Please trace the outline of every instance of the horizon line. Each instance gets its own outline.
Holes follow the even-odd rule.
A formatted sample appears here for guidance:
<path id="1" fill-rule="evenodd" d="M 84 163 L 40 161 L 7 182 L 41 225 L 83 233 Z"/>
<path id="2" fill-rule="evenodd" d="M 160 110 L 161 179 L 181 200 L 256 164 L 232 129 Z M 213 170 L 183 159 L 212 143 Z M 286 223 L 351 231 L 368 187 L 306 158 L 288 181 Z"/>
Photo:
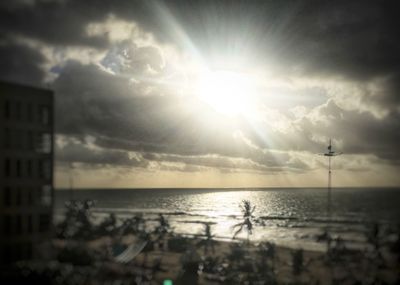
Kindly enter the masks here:
<path id="1" fill-rule="evenodd" d="M 73 188 L 72 190 L 121 190 L 174 190 L 178 189 L 193 190 L 230 190 L 253 189 L 311 189 L 326 189 L 326 186 L 303 186 L 299 187 L 289 186 L 288 187 L 282 186 L 278 186 L 254 187 L 248 186 L 250 187 L 134 187 L 130 188 L 126 187 L 118 187 L 114 188 L 108 187 L 103 188 L 97 187 L 90 188 L 88 187 L 81 187 Z M 399 186 L 336 186 L 331 188 L 337 189 L 346 188 L 400 188 L 400 184 Z M 54 187 L 54 190 L 59 191 L 71 191 L 71 189 L 63 187 L 59 188 Z"/>

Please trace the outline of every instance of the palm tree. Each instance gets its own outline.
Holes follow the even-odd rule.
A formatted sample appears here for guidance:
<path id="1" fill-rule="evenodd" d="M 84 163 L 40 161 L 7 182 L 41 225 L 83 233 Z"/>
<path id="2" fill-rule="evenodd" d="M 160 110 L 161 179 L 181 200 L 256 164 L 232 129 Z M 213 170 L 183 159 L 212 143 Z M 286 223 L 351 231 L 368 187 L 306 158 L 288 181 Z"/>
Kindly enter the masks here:
<path id="1" fill-rule="evenodd" d="M 138 234 L 140 237 L 140 235 L 145 229 L 145 219 L 144 219 L 142 214 L 138 214 L 130 218 L 126 219 L 123 223 L 122 228 L 123 234 Z"/>
<path id="2" fill-rule="evenodd" d="M 297 249 L 291 252 L 292 258 L 292 273 L 294 276 L 298 276 L 299 275 L 303 272 L 305 268 L 304 259 L 304 254 L 303 249 Z"/>
<path id="3" fill-rule="evenodd" d="M 166 220 L 162 214 L 159 214 L 157 221 L 158 221 L 158 224 L 154 231 L 154 234 L 156 234 L 156 243 L 158 244 L 159 248 L 163 249 L 166 246 L 164 245 L 165 237 L 171 232 L 171 228 L 169 223 L 167 219 Z"/>
<path id="4" fill-rule="evenodd" d="M 213 239 L 214 235 L 212 234 L 211 229 L 210 223 L 205 222 L 204 225 L 204 235 L 205 239 L 203 239 L 197 243 L 198 248 L 199 247 L 203 247 L 204 249 L 204 255 L 207 255 L 209 249 L 211 248 L 213 254 L 215 251 L 214 244 L 216 243 Z"/>
<path id="5" fill-rule="evenodd" d="M 256 253 L 258 254 L 260 258 L 260 262 L 257 263 L 258 274 L 260 274 L 260 278 L 261 278 L 266 281 L 266 284 L 277 284 L 276 276 L 275 271 L 275 263 L 276 249 L 275 244 L 271 243 L 267 241 L 260 244 Z"/>
<path id="6" fill-rule="evenodd" d="M 243 229 L 245 229 L 247 233 L 247 243 L 249 243 L 249 235 L 251 235 L 253 231 L 253 227 L 256 221 L 254 216 L 253 215 L 253 211 L 254 213 L 256 206 L 252 207 L 251 203 L 247 200 L 243 200 L 240 206 L 241 211 L 243 220 L 241 222 L 234 225 L 233 228 L 235 231 L 233 237 L 233 239 L 235 239 L 237 235 L 243 231 Z"/>
<path id="7" fill-rule="evenodd" d="M 93 238 L 94 230 L 93 232 L 94 226 L 91 219 L 91 209 L 95 203 L 93 200 L 86 200 L 82 201 L 78 200 L 72 200 L 65 203 L 66 211 L 64 220 L 59 224 L 57 226 L 57 235 L 62 238 L 66 238 L 87 239 Z"/>
<path id="8" fill-rule="evenodd" d="M 110 212 L 109 217 L 105 218 L 98 226 L 97 233 L 101 236 L 113 236 L 117 231 L 118 230 L 117 225 L 117 219 L 115 214 Z"/>

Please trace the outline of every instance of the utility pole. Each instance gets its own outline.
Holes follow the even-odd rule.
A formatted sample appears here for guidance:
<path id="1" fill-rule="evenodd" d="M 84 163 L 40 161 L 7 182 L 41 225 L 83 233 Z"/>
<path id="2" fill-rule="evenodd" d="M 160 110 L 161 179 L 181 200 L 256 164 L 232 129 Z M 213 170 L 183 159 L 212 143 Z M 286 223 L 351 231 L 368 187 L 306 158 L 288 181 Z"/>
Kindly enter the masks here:
<path id="1" fill-rule="evenodd" d="M 336 152 L 332 150 L 332 141 L 330 138 L 328 148 L 327 146 L 328 151 L 324 153 L 320 154 L 321 155 L 328 157 L 328 179 L 327 198 L 327 213 L 329 218 L 331 215 L 331 198 L 332 178 L 332 174 L 331 163 L 332 165 L 331 159 L 335 156 L 341 155 L 343 153 L 339 152 Z"/>
<path id="2" fill-rule="evenodd" d="M 71 203 L 72 203 L 74 199 L 73 186 L 74 188 L 73 183 L 73 164 L 70 160 L 69 165 L 69 183 L 70 199 Z"/>

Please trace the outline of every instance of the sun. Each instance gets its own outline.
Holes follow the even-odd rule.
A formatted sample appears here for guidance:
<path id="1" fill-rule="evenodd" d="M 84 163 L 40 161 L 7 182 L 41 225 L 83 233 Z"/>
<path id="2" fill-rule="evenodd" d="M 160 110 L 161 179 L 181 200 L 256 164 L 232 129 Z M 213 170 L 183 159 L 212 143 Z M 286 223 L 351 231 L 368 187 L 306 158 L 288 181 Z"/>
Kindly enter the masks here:
<path id="1" fill-rule="evenodd" d="M 241 114 L 247 111 L 249 103 L 248 99 L 253 91 L 253 85 L 249 76 L 242 73 L 224 70 L 219 70 L 215 71 L 208 71 L 200 76 L 197 86 L 196 91 L 199 98 L 208 104 L 220 113 L 230 116 Z"/>

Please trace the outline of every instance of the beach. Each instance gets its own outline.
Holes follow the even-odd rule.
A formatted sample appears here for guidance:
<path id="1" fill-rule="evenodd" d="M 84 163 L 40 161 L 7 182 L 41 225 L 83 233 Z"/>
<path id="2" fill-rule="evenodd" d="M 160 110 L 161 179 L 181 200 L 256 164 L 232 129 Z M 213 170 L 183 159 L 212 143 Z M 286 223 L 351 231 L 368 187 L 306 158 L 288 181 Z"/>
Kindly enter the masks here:
<path id="1" fill-rule="evenodd" d="M 47 245 L 46 256 L 34 261 L 18 262 L 8 272 L 8 276 L 2 276 L 2 280 L 12 280 L 24 276 L 34 285 L 36 279 L 54 284 L 399 284 L 399 235 L 395 228 L 390 228 L 386 225 L 376 224 L 366 236 L 362 247 L 353 247 L 328 227 L 321 228 L 321 234 L 314 237 L 319 246 L 312 250 L 299 246 L 289 246 L 279 245 L 266 239 L 259 241 L 252 240 L 253 230 L 260 230 L 266 224 L 258 224 L 260 220 L 253 216 L 254 208 L 249 201 L 243 201 L 241 208 L 243 212 L 241 223 L 231 229 L 233 234 L 230 239 L 222 239 L 210 229 L 215 223 L 206 221 L 202 222 L 203 232 L 192 235 L 177 233 L 169 222 L 167 214 L 159 214 L 146 220 L 144 213 L 137 213 L 128 218 L 119 216 L 112 213 L 101 219 L 94 219 L 91 210 L 95 204 L 89 200 L 84 201 L 76 200 L 67 205 L 67 210 L 61 223 L 56 224 L 55 238 Z M 247 232 L 247 238 L 239 237 L 237 229 Z M 253 224 L 258 226 L 253 229 Z"/>
<path id="2" fill-rule="evenodd" d="M 117 238 L 109 236 L 90 241 L 82 242 L 59 240 L 53 240 L 54 249 L 59 252 L 66 248 L 83 247 L 98 259 L 90 265 L 73 265 L 74 260 L 53 263 L 53 269 L 58 268 L 61 272 L 66 270 L 70 273 L 81 277 L 76 284 L 117 284 L 146 284 L 162 284 L 166 280 L 171 280 L 175 284 L 339 284 L 357 284 L 397 284 L 399 271 L 398 254 L 388 252 L 386 248 L 380 250 L 383 256 L 383 260 L 377 260 L 376 252 L 372 249 L 368 251 L 353 251 L 344 249 L 337 245 L 330 248 L 330 252 L 326 251 L 314 251 L 289 248 L 266 243 L 256 244 L 245 241 L 214 241 L 214 251 L 210 248 L 199 248 L 199 243 L 205 239 L 174 236 L 166 237 L 162 247 L 156 246 L 152 249 L 143 251 L 126 263 L 116 262 L 111 256 L 106 254 L 115 243 L 122 244 L 130 244 L 138 241 L 134 235 Z M 169 242 L 174 239 L 179 240 L 180 246 Z M 60 284 L 70 284 L 64 279 L 60 279 Z M 60 274 L 66 278 L 69 274 Z"/>
<path id="3" fill-rule="evenodd" d="M 58 199 L 52 239 L 43 246 L 42 256 L 34 260 L 17 262 L 12 268 L 3 272 L 2 280 L 11 280 L 28 276 L 28 280 L 41 280 L 38 284 L 68 284 L 165 284 L 211 284 L 398 284 L 400 279 L 398 209 L 394 202 L 399 192 L 395 189 L 385 189 L 377 191 L 358 189 L 337 190 L 334 199 L 341 201 L 341 208 L 334 208 L 330 216 L 326 215 L 324 202 L 325 192 L 320 189 L 257 190 L 213 191 L 176 189 L 172 190 L 82 190 L 75 192 L 75 200 L 68 200 L 68 192 L 61 192 L 65 199 Z M 357 201 L 348 201 L 349 195 L 362 192 L 364 198 Z M 379 207 L 379 203 L 386 203 L 386 208 Z"/>

